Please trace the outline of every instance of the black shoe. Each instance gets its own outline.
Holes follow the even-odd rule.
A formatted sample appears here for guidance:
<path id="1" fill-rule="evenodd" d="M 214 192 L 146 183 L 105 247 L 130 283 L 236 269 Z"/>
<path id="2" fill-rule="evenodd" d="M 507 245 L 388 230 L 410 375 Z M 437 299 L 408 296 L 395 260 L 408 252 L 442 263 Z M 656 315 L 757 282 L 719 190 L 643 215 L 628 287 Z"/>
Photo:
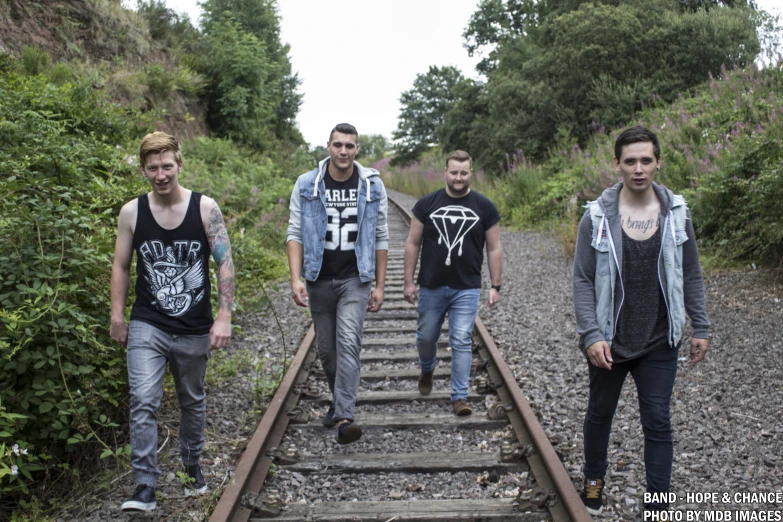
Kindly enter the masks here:
<path id="1" fill-rule="evenodd" d="M 580 496 L 589 514 L 596 516 L 601 514 L 603 506 L 602 492 L 604 487 L 604 483 L 602 479 L 594 478 L 585 478 L 583 489 Z"/>
<path id="2" fill-rule="evenodd" d="M 121 511 L 151 511 L 156 509 L 156 505 L 155 488 L 148 485 L 138 484 L 132 497 L 121 505 Z"/>
<path id="3" fill-rule="evenodd" d="M 334 419 L 335 408 L 334 404 L 330 404 L 329 410 L 323 418 L 323 423 L 324 427 L 328 428 L 332 428 L 338 423 Z"/>
<path id="4" fill-rule="evenodd" d="M 338 431 L 336 439 L 339 444 L 348 444 L 357 441 L 361 438 L 362 432 L 361 428 L 351 421 L 342 423 L 338 427 Z"/>
<path id="5" fill-rule="evenodd" d="M 185 496 L 192 496 L 201 495 L 207 493 L 208 487 L 201 471 L 199 464 L 194 464 L 186 467 L 186 475 L 192 479 L 185 487 Z"/>
<path id="6" fill-rule="evenodd" d="M 434 371 L 429 372 L 425 372 L 421 371 L 418 381 L 418 388 L 421 395 L 427 395 L 432 392 L 433 384 L 433 377 Z"/>

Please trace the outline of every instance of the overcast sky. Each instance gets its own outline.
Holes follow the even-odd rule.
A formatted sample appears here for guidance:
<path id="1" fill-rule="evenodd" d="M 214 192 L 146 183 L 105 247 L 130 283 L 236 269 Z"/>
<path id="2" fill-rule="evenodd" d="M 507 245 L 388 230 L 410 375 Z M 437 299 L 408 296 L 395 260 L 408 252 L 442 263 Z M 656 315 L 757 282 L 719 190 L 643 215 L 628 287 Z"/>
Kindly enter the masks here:
<path id="1" fill-rule="evenodd" d="M 427 71 L 430 65 L 452 65 L 461 69 L 466 76 L 476 77 L 474 67 L 479 58 L 470 58 L 462 45 L 462 34 L 479 0 L 342 0 L 338 2 L 319 0 L 278 0 L 281 18 L 281 39 L 292 47 L 290 53 L 294 70 L 302 81 L 300 88 L 305 97 L 298 116 L 299 128 L 310 145 L 325 144 L 330 130 L 336 123 L 347 122 L 355 125 L 361 134 L 383 134 L 389 138 L 396 127 L 401 92 L 411 88 L 416 75 Z M 167 5 L 176 11 L 188 13 L 195 26 L 200 12 L 196 0 L 166 0 Z M 756 0 L 761 9 L 780 11 L 781 0 Z"/>

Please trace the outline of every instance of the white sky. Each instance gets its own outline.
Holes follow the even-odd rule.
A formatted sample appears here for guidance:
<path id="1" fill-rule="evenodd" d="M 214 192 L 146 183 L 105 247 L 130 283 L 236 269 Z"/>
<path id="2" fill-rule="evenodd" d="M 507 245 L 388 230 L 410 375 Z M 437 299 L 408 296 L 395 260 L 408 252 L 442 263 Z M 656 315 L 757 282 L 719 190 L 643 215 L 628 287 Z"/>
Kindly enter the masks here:
<path id="1" fill-rule="evenodd" d="M 479 0 L 344 0 L 334 3 L 327 0 L 278 0 L 281 18 L 281 40 L 291 46 L 290 54 L 294 70 L 302 81 L 300 88 L 305 97 L 298 116 L 299 128 L 310 145 L 325 144 L 330 130 L 336 123 L 347 122 L 356 126 L 360 134 L 382 134 L 389 138 L 396 127 L 401 92 L 410 89 L 417 74 L 425 73 L 430 65 L 459 67 L 465 76 L 477 78 L 474 68 L 479 58 L 470 59 L 462 45 L 462 34 Z M 200 12 L 197 0 L 165 0 L 169 7 L 180 12 L 187 12 L 195 26 Z M 782 0 L 757 0 L 758 7 L 780 15 Z"/>
<path id="2" fill-rule="evenodd" d="M 389 138 L 396 127 L 401 92 L 410 89 L 417 74 L 425 73 L 430 65 L 452 65 L 461 69 L 466 76 L 476 77 L 474 69 L 478 59 L 471 59 L 462 45 L 462 34 L 479 0 L 343 0 L 336 2 L 320 0 L 278 0 L 281 23 L 281 40 L 291 46 L 290 54 L 294 70 L 302 81 L 299 91 L 305 95 L 298 116 L 299 128 L 310 145 L 325 145 L 330 131 L 336 123 L 347 122 L 353 124 L 361 134 L 382 134 Z M 176 11 L 189 13 L 192 22 L 196 22 L 200 11 L 195 0 L 166 0 L 166 4 Z"/>

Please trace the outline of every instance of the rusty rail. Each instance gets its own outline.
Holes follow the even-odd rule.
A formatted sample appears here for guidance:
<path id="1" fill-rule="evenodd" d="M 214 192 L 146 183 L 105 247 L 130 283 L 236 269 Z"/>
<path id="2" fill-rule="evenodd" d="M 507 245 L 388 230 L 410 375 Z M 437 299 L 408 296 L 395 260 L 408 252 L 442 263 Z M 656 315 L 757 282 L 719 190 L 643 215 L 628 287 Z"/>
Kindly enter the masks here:
<path id="1" fill-rule="evenodd" d="M 235 472 L 211 516 L 210 522 L 246 522 L 253 514 L 250 509 L 241 506 L 242 497 L 248 493 L 260 493 L 272 460 L 270 451 L 280 443 L 289 421 L 287 413 L 298 401 L 296 386 L 307 378 L 307 371 L 302 372 L 315 359 L 314 340 L 314 329 L 311 325 L 291 364 L 237 465 Z M 554 489 L 559 501 L 549 508 L 554 521 L 588 522 L 592 521 L 556 453 L 510 370 L 482 321 L 477 317 L 475 323 L 475 337 L 480 347 L 480 355 L 491 363 L 486 366 L 493 377 L 499 381 L 498 394 L 503 402 L 512 405 L 519 417 L 512 425 L 521 442 L 532 444 L 536 450 L 534 455 L 528 458 L 531 470 L 539 483 L 545 487 Z M 411 213 L 396 201 L 388 198 L 409 222 L 411 218 Z"/>

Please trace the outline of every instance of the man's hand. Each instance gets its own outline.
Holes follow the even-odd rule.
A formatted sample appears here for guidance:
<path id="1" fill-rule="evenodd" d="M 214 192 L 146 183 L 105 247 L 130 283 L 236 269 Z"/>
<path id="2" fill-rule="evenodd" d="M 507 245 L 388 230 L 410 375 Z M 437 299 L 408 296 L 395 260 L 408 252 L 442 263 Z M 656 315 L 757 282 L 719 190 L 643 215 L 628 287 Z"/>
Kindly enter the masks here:
<path id="1" fill-rule="evenodd" d="M 123 319 L 119 321 L 112 321 L 110 327 L 110 335 L 114 340 L 123 345 L 127 345 L 128 335 L 128 326 Z"/>
<path id="2" fill-rule="evenodd" d="M 691 363 L 697 363 L 703 360 L 708 350 L 709 339 L 691 338 L 691 347 L 689 357 Z"/>
<path id="3" fill-rule="evenodd" d="M 491 307 L 495 305 L 499 300 L 499 293 L 496 289 L 492 288 L 491 288 L 489 292 L 488 301 L 487 300 L 487 305 Z"/>
<path id="4" fill-rule="evenodd" d="M 223 317 L 219 314 L 212 327 L 210 330 L 210 350 L 219 349 L 224 347 L 229 344 L 231 337 L 231 323 L 230 318 Z"/>
<path id="5" fill-rule="evenodd" d="M 410 283 L 406 282 L 404 286 L 404 293 L 403 291 L 404 300 L 412 304 L 415 304 L 418 298 L 418 290 L 415 284 L 411 282 Z"/>
<path id="6" fill-rule="evenodd" d="M 305 284 L 301 280 L 296 280 L 291 283 L 292 296 L 297 305 L 307 308 L 309 300 Z"/>
<path id="7" fill-rule="evenodd" d="M 599 368 L 611 370 L 613 361 L 611 354 L 611 349 L 606 341 L 598 341 L 589 346 L 587 350 L 587 353 L 590 363 Z"/>
<path id="8" fill-rule="evenodd" d="M 371 293 L 368 305 L 368 310 L 371 312 L 378 312 L 381 308 L 384 298 L 384 290 L 381 288 L 375 287 Z"/>

